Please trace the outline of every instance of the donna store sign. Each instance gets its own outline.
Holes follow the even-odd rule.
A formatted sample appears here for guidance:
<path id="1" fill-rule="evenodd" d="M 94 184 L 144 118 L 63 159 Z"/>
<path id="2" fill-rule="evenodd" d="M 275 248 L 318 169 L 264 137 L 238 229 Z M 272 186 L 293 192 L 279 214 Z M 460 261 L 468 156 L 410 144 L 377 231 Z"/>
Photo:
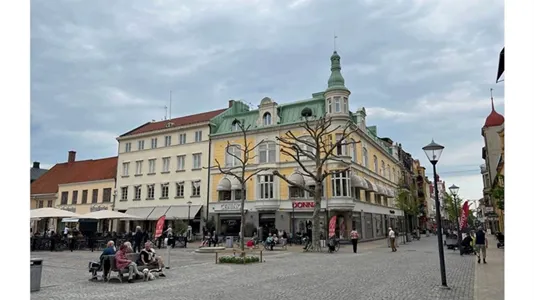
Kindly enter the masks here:
<path id="1" fill-rule="evenodd" d="M 315 202 L 311 201 L 296 201 L 294 202 L 293 203 L 293 207 L 294 209 L 305 208 L 313 208 L 315 206 Z"/>

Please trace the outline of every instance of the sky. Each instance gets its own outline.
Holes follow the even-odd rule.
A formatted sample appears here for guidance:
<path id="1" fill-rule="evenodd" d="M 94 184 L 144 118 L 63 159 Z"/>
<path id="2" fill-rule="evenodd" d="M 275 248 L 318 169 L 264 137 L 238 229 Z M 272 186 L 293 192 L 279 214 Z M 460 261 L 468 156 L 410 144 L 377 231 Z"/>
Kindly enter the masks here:
<path id="1" fill-rule="evenodd" d="M 482 179 L 479 168 L 483 143 L 481 128 L 491 110 L 490 87 L 493 91 L 496 110 L 504 115 L 504 83 L 495 84 L 499 53 L 504 45 L 504 2 L 495 0 L 448 0 L 434 1 L 412 0 L 201 0 L 103 1 L 61 0 L 55 1 L 31 0 L 31 161 L 39 161 L 44 168 L 66 161 L 68 150 L 77 150 L 77 160 L 118 155 L 116 137 L 148 121 L 164 119 L 171 89 L 173 96 L 171 116 L 175 117 L 227 107 L 229 99 L 241 100 L 256 107 L 263 97 L 269 97 L 280 104 L 310 98 L 312 93 L 325 91 L 330 73 L 330 57 L 335 47 L 341 57 L 342 73 L 351 92 L 350 107 L 352 111 L 364 106 L 368 114 L 367 125 L 378 125 L 378 136 L 391 138 L 426 166 L 428 176 L 432 179 L 432 169 L 421 148 L 433 139 L 446 147 L 437 167 L 441 179 L 460 187 L 460 196 L 469 199 L 482 198 Z"/>

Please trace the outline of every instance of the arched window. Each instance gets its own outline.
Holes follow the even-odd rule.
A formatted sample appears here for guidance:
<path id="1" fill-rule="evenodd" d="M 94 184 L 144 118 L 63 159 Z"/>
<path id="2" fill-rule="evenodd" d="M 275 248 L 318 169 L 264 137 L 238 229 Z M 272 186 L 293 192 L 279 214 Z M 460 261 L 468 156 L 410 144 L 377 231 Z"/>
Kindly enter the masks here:
<path id="1" fill-rule="evenodd" d="M 266 112 L 263 116 L 263 125 L 271 125 L 272 119 L 270 118 L 272 118 L 270 113 L 268 112 Z"/>
<path id="2" fill-rule="evenodd" d="M 362 154 L 364 167 L 368 168 L 368 154 L 367 150 L 365 146 L 363 146 Z"/>
<path id="3" fill-rule="evenodd" d="M 373 156 L 374 168 L 374 172 L 378 174 L 379 174 L 378 164 L 378 160 L 376 155 Z"/>
<path id="4" fill-rule="evenodd" d="M 351 139 L 352 147 L 352 161 L 356 163 L 357 163 L 357 145 L 354 139 Z"/>
<path id="5" fill-rule="evenodd" d="M 386 170 L 385 163 L 382 159 L 381 164 L 381 175 L 384 177 L 386 177 Z"/>
<path id="6" fill-rule="evenodd" d="M 232 131 L 239 131 L 240 129 L 240 122 L 238 120 L 234 120 L 232 124 Z"/>
<path id="7" fill-rule="evenodd" d="M 225 164 L 227 167 L 231 167 L 236 166 L 240 163 L 239 159 L 241 158 L 241 149 L 239 145 L 229 145 L 226 150 L 225 160 Z"/>

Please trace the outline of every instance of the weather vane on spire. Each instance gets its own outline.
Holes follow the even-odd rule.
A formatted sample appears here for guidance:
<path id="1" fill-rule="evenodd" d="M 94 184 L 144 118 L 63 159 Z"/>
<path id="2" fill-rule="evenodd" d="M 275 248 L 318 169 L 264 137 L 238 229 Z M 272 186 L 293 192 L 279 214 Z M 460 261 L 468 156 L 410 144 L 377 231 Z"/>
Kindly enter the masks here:
<path id="1" fill-rule="evenodd" d="M 338 37 L 334 32 L 334 51 L 337 51 L 336 45 L 336 41 Z"/>

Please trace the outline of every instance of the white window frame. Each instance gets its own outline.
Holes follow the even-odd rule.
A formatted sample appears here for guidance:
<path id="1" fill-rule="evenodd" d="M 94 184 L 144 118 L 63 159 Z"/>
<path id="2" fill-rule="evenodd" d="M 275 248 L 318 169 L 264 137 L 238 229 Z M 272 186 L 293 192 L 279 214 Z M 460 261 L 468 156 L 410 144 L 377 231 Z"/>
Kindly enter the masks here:
<path id="1" fill-rule="evenodd" d="M 241 146 L 239 145 L 229 145 L 227 149 L 225 149 L 225 166 L 228 167 L 232 167 L 236 166 L 241 163 L 240 162 L 237 157 L 233 157 L 237 156 L 241 158 Z M 230 155 L 232 154 L 235 156 Z"/>
<path id="2" fill-rule="evenodd" d="M 151 149 L 156 149 L 157 147 L 157 143 L 158 139 L 156 138 L 152 138 L 151 141 Z"/>
<path id="3" fill-rule="evenodd" d="M 147 200 L 150 200 L 155 199 L 155 184 L 147 184 Z"/>
<path id="4" fill-rule="evenodd" d="M 195 181 L 193 181 L 191 182 L 191 186 L 192 190 L 191 197 L 200 197 L 201 195 L 201 181 L 199 180 Z"/>
<path id="5" fill-rule="evenodd" d="M 332 113 L 332 98 L 328 98 L 327 100 L 328 108 L 328 113 Z"/>
<path id="6" fill-rule="evenodd" d="M 332 197 L 350 197 L 351 188 L 350 183 L 350 172 L 348 171 L 344 171 L 342 172 L 336 172 L 332 174 L 331 173 L 331 177 Z M 340 188 L 338 192 L 337 187 L 340 186 Z"/>
<path id="7" fill-rule="evenodd" d="M 181 171 L 185 170 L 185 161 L 186 155 L 178 155 L 177 158 L 177 171 Z"/>
<path id="8" fill-rule="evenodd" d="M 266 126 L 271 125 L 272 123 L 272 116 L 270 112 L 265 112 L 263 115 L 263 125 Z"/>
<path id="9" fill-rule="evenodd" d="M 179 143 L 180 145 L 185 144 L 186 144 L 187 137 L 186 133 L 180 133 L 179 136 Z"/>
<path id="10" fill-rule="evenodd" d="M 352 160 L 353 162 L 358 163 L 357 158 L 357 145 L 354 139 L 351 139 L 352 147 L 352 154 L 351 152 Z"/>
<path id="11" fill-rule="evenodd" d="M 162 172 L 170 172 L 170 159 L 171 161 L 170 157 L 165 157 L 163 158 L 162 159 Z"/>
<path id="12" fill-rule="evenodd" d="M 377 174 L 379 174 L 378 163 L 378 159 L 376 155 L 373 156 L 374 172 Z"/>
<path id="13" fill-rule="evenodd" d="M 346 156 L 347 154 L 347 152 L 346 137 L 343 142 L 339 145 L 336 148 L 336 155 L 341 156 Z M 335 143 L 339 142 L 343 137 L 343 134 L 336 133 L 335 135 L 336 141 Z"/>
<path id="14" fill-rule="evenodd" d="M 306 144 L 302 144 L 301 146 L 300 144 L 301 149 L 307 153 L 311 154 L 316 155 L 315 147 L 310 146 Z M 305 136 L 301 138 L 309 142 L 314 143 L 313 138 L 310 136 Z M 301 155 L 300 159 L 303 160 L 311 160 L 310 158 L 302 154 Z"/>
<path id="15" fill-rule="evenodd" d="M 161 198 L 166 199 L 168 199 L 169 195 L 169 185 L 168 183 L 165 183 L 161 184 Z"/>
<path id="16" fill-rule="evenodd" d="M 156 172 L 156 159 L 149 159 L 148 162 L 149 167 L 148 168 L 148 174 L 155 174 Z"/>
<path id="17" fill-rule="evenodd" d="M 144 150 L 144 142 L 146 141 L 142 140 L 139 140 L 138 143 L 138 150 Z"/>
<path id="18" fill-rule="evenodd" d="M 124 201 L 128 200 L 128 186 L 124 186 L 126 187 L 121 187 L 121 199 L 119 200 Z"/>
<path id="19" fill-rule="evenodd" d="M 129 176 L 129 168 L 130 162 L 123 162 L 122 167 L 122 176 Z"/>
<path id="20" fill-rule="evenodd" d="M 266 141 L 261 143 L 258 147 L 258 159 L 259 163 L 275 163 L 276 161 L 276 143 L 275 143 L 271 141 Z"/>
<path id="21" fill-rule="evenodd" d="M 362 152 L 363 164 L 365 168 L 368 168 L 368 151 L 366 147 L 364 147 L 366 146 L 362 147 Z"/>
<path id="22" fill-rule="evenodd" d="M 257 176 L 258 188 L 258 199 L 263 200 L 270 200 L 275 198 L 275 194 L 274 187 L 275 189 L 274 180 L 274 175 L 270 174 L 263 174 Z"/>
<path id="23" fill-rule="evenodd" d="M 231 126 L 231 131 L 234 132 L 240 131 L 241 130 L 240 128 L 240 124 L 239 126 L 240 122 L 238 121 L 234 121 Z"/>
<path id="24" fill-rule="evenodd" d="M 125 152 L 131 152 L 131 146 L 132 146 L 131 142 L 127 142 L 125 145 Z"/>
<path id="25" fill-rule="evenodd" d="M 138 160 L 137 162 L 136 160 L 136 175 L 142 175 L 143 160 L 142 162 L 142 160 Z"/>
<path id="26" fill-rule="evenodd" d="M 142 186 L 140 185 L 136 186 L 134 186 L 134 200 L 140 200 L 142 195 Z"/>
<path id="27" fill-rule="evenodd" d="M 348 108 L 348 99 L 347 97 L 343 97 L 343 112 L 348 113 L 349 109 Z"/>
<path id="28" fill-rule="evenodd" d="M 164 142 L 165 147 L 167 147 L 171 146 L 172 140 L 172 136 L 168 135 L 169 136 L 165 136 L 165 144 Z"/>
<path id="29" fill-rule="evenodd" d="M 193 156 L 193 169 L 201 169 L 202 167 L 202 153 L 194 153 Z"/>
<path id="30" fill-rule="evenodd" d="M 184 198 L 184 194 L 185 186 L 184 188 L 184 183 L 183 181 L 181 182 L 177 182 L 176 185 L 176 189 L 175 198 Z"/>
<path id="31" fill-rule="evenodd" d="M 335 113 L 340 113 L 341 111 L 341 97 L 337 96 L 334 96 L 334 109 Z"/>
<path id="32" fill-rule="evenodd" d="M 195 142 L 201 142 L 202 140 L 202 131 L 200 130 L 198 131 L 196 131 L 195 134 Z"/>

